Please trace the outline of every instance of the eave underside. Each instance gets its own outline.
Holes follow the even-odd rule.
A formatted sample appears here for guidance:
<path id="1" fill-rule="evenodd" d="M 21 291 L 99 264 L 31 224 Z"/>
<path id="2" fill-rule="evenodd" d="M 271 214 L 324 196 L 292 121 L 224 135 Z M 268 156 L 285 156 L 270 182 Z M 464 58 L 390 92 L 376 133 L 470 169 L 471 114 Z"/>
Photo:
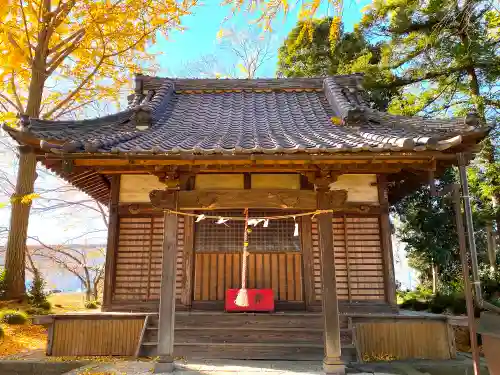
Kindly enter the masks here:
<path id="1" fill-rule="evenodd" d="M 118 174 L 148 174 L 159 175 L 174 170 L 179 174 L 190 175 L 198 173 L 284 173 L 299 173 L 305 176 L 324 170 L 337 174 L 354 173 L 384 174 L 387 176 L 389 200 L 391 204 L 428 182 L 431 170 L 437 178 L 446 168 L 456 165 L 456 153 L 468 152 L 470 156 L 471 147 L 461 147 L 445 152 L 429 152 L 378 154 L 370 153 L 351 155 L 318 155 L 305 157 L 285 155 L 254 155 L 248 156 L 218 157 L 196 156 L 172 158 L 130 155 L 126 158 L 112 158 L 108 155 L 101 154 L 87 155 L 65 155 L 41 154 L 37 155 L 43 165 L 76 187 L 103 204 L 108 204 L 110 195 L 110 176 Z"/>

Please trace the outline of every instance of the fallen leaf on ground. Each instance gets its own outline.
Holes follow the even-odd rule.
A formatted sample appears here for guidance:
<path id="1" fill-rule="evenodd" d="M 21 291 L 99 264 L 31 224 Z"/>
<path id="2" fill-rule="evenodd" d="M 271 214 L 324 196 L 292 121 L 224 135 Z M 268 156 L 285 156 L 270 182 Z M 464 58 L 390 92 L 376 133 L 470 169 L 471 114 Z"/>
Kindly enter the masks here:
<path id="1" fill-rule="evenodd" d="M 47 334 L 46 329 L 42 326 L 29 324 L 17 325 L 12 325 L 2 324 L 1 326 L 4 331 L 4 337 L 0 341 L 0 357 L 9 356 L 37 349 L 45 349 L 47 340 Z"/>

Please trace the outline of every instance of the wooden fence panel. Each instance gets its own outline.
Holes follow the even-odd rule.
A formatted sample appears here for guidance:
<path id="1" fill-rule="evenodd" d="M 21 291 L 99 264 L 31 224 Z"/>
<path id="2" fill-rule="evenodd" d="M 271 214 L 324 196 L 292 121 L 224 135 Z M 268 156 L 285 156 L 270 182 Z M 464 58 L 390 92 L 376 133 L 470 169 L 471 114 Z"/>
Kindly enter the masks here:
<path id="1" fill-rule="evenodd" d="M 249 288 L 273 288 L 276 300 L 283 301 L 303 301 L 303 289 L 302 256 L 299 252 L 277 253 L 251 253 L 248 258 L 247 279 Z M 225 297 L 225 289 L 241 288 L 241 253 L 209 253 L 197 252 L 195 256 L 194 301 L 223 301 Z"/>
<path id="2" fill-rule="evenodd" d="M 421 320 L 419 321 L 404 321 L 356 323 L 356 344 L 362 359 L 367 360 L 395 359 L 399 360 L 408 359 L 449 359 L 454 357 L 453 346 L 449 343 L 453 341 L 449 336 L 448 323 L 443 321 Z"/>
<path id="3" fill-rule="evenodd" d="M 110 356 L 108 355 L 130 356 L 134 355 L 143 325 L 144 319 L 74 319 L 70 320 L 56 319 L 54 323 L 52 354 L 54 356 Z"/>

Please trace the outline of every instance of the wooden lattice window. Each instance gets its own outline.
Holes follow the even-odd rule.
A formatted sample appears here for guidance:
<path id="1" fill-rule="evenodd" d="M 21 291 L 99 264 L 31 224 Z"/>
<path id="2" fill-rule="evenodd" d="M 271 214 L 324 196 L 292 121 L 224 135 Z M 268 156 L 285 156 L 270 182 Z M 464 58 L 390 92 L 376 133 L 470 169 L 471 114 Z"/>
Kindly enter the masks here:
<path id="1" fill-rule="evenodd" d="M 243 243 L 243 235 L 244 221 L 230 221 L 224 224 L 215 224 L 215 219 L 205 219 L 195 224 L 195 251 L 200 252 L 241 252 Z M 262 223 L 255 227 L 251 227 L 252 231 L 249 235 L 249 251 L 266 252 L 300 252 L 300 236 L 294 236 L 295 226 L 295 222 L 293 218 L 288 219 L 270 220 L 267 228 Z M 242 210 L 235 210 L 233 211 L 216 211 L 204 212 L 205 215 L 228 217 L 243 216 Z M 249 217 L 260 217 L 282 215 L 283 211 L 279 212 L 281 213 L 250 210 Z"/>

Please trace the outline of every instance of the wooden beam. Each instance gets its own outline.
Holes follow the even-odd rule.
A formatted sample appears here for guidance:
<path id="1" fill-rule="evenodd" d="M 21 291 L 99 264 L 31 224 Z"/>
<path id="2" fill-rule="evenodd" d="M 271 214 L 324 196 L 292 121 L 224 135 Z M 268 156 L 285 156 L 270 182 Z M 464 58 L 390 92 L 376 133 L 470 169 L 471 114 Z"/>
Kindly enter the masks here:
<path id="1" fill-rule="evenodd" d="M 235 209 L 245 207 L 251 208 L 272 209 L 305 209 L 314 210 L 316 206 L 316 195 L 314 191 L 296 190 L 255 190 L 234 189 L 230 190 L 216 190 L 182 191 L 179 192 L 179 209 L 183 210 L 216 209 Z M 167 208 L 164 206 L 169 203 L 164 201 L 167 196 L 160 190 L 153 190 L 154 196 L 151 197 L 151 201 L 155 207 Z"/>
<path id="2" fill-rule="evenodd" d="M 387 179 L 386 175 L 378 175 L 377 179 L 379 192 L 379 200 L 381 209 L 380 218 L 380 229 L 382 253 L 384 268 L 385 297 L 388 304 L 397 309 L 396 290 L 396 284 L 393 258 L 392 239 L 392 232 L 389 215 L 389 208 L 387 188 Z"/>
<path id="3" fill-rule="evenodd" d="M 381 207 L 377 204 L 376 205 L 372 204 L 356 203 L 347 202 L 340 206 L 331 205 L 330 208 L 334 211 L 334 215 L 353 214 L 373 216 L 374 215 L 380 215 L 381 211 Z M 161 205 L 156 207 L 149 203 L 141 202 L 143 203 L 121 203 L 119 206 L 119 216 L 128 216 L 142 214 L 162 215 L 162 210 Z M 316 209 L 315 207 L 313 208 L 309 208 L 311 211 Z M 181 211 L 193 211 L 191 210 L 185 210 L 181 209 Z M 239 209 L 245 206 L 242 206 L 238 207 Z"/>
<path id="4" fill-rule="evenodd" d="M 174 371 L 174 358 L 173 354 L 174 346 L 175 303 L 175 285 L 176 271 L 177 249 L 177 215 L 165 211 L 164 216 L 164 230 L 163 247 L 162 272 L 160 294 L 158 341 L 157 351 L 159 359 L 155 364 L 154 373 L 170 373 Z M 168 202 L 168 208 L 174 210 L 178 209 L 178 191 L 166 191 L 168 198 L 164 201 Z"/>
<path id="5" fill-rule="evenodd" d="M 45 155 L 46 159 L 51 160 L 69 159 L 83 161 L 75 165 L 85 165 L 85 163 L 96 161 L 113 162 L 123 162 L 122 166 L 134 162 L 143 165 L 176 164 L 208 164 L 230 162 L 230 163 L 239 162 L 248 163 L 248 161 L 271 163 L 278 161 L 282 164 L 286 164 L 289 162 L 307 162 L 318 161 L 335 164 L 340 160 L 358 162 L 362 160 L 369 162 L 377 160 L 386 160 L 399 161 L 411 163 L 418 160 L 428 160 L 432 159 L 441 160 L 449 160 L 454 158 L 454 154 L 437 151 L 379 152 L 362 151 L 354 153 L 352 152 L 328 154 L 310 154 L 304 153 L 282 154 L 211 154 L 207 155 L 181 154 L 119 154 L 115 155 L 107 154 L 70 153 L 61 155 L 49 153 Z"/>
<path id="6" fill-rule="evenodd" d="M 103 311 L 109 309 L 112 303 L 112 299 L 115 282 L 116 257 L 118 246 L 119 224 L 118 210 L 120 183 L 120 176 L 116 175 L 111 178 L 111 190 L 109 206 L 108 235 L 104 279 L 103 302 Z"/>
<path id="7" fill-rule="evenodd" d="M 217 164 L 199 165 L 193 166 L 189 164 L 179 166 L 180 171 L 186 170 L 191 172 L 209 174 L 216 173 L 305 173 L 309 171 L 315 172 L 318 168 L 318 164 L 306 163 L 294 163 L 280 164 L 278 160 L 271 164 L 260 165 L 254 164 L 250 165 L 230 164 Z M 433 170 L 435 167 L 435 161 L 422 161 L 418 160 L 410 164 L 406 163 L 387 163 L 386 161 L 366 162 L 339 161 L 334 164 L 325 165 L 333 171 L 338 171 L 347 174 L 353 173 L 360 174 L 395 173 L 399 172 L 405 168 L 410 168 L 419 171 Z M 96 171 L 101 174 L 111 175 L 112 174 L 154 174 L 157 167 L 162 164 L 144 165 L 130 164 L 132 165 L 115 165 L 95 167 Z"/>
<path id="8" fill-rule="evenodd" d="M 305 299 L 307 309 L 314 304 L 315 300 L 314 278 L 313 261 L 313 253 L 312 230 L 312 222 L 310 216 L 305 216 L 301 218 L 301 232 L 302 254 L 304 275 L 303 277 L 304 281 Z"/>
<path id="9" fill-rule="evenodd" d="M 318 216 L 319 240 L 321 260 L 322 300 L 322 308 L 324 320 L 324 337 L 325 355 L 323 363 L 323 369 L 325 374 L 340 375 L 345 373 L 345 367 L 341 359 L 341 346 L 339 316 L 336 280 L 333 242 L 332 213 L 325 213 Z M 329 189 L 329 181 L 325 181 L 320 185 L 317 184 L 317 209 L 328 209 L 332 201 L 332 193 Z"/>

